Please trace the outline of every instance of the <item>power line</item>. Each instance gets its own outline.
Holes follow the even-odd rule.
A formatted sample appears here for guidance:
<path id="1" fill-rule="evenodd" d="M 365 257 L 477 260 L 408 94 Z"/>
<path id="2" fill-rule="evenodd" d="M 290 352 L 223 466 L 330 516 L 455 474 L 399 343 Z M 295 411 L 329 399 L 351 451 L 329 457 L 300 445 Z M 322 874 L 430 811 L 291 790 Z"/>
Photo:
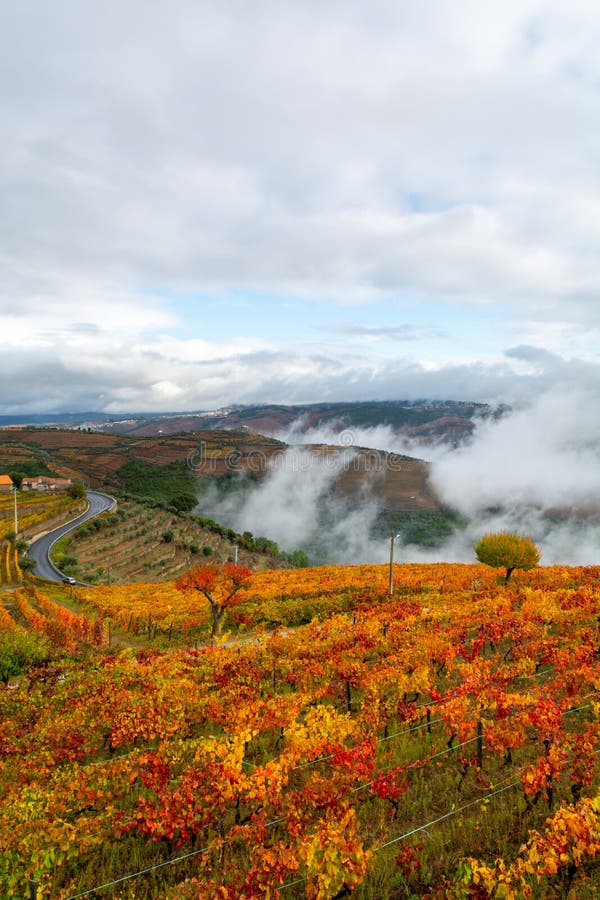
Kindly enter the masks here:
<path id="1" fill-rule="evenodd" d="M 377 853 L 394 844 L 406 839 L 472 807 L 484 802 L 503 793 L 508 790 L 521 784 L 520 779 L 515 779 L 502 787 L 497 788 L 485 795 L 468 802 L 460 807 L 454 808 L 428 822 L 418 826 L 394 838 L 375 848 L 372 852 Z M 87 890 L 70 896 L 64 900 L 77 900 L 93 893 L 116 885 L 167 866 L 204 854 L 210 850 L 208 846 L 201 849 L 170 859 Z M 409 767 L 415 767 L 420 761 L 425 765 L 439 757 L 457 750 L 461 747 L 477 741 L 479 737 L 475 737 L 433 755 L 424 760 L 416 760 Z M 267 822 L 263 827 L 268 828 L 286 821 L 290 815 L 286 815 Z M 308 878 L 304 878 L 281 885 L 282 890 L 305 882 Z M 354 794 L 373 785 L 375 780 L 353 789 L 350 793 Z M 587 704 L 566 711 L 562 714 L 566 714 L 590 708 L 592 704 Z M 593 751 L 594 755 L 600 754 L 600 749 Z M 223 843 L 231 843 L 228 839 Z"/>
<path id="2" fill-rule="evenodd" d="M 199 855 L 206 853 L 210 848 L 206 847 L 200 850 L 194 851 L 176 858 L 165 861 L 145 868 L 136 872 L 128 874 L 119 878 L 79 893 L 70 896 L 64 900 L 75 900 L 82 897 L 87 896 L 96 892 L 116 885 L 158 869 L 190 858 Z"/>
<path id="3" fill-rule="evenodd" d="M 396 837 L 373 849 L 372 853 L 378 853 L 385 848 L 408 838 L 420 832 L 428 829 L 453 816 L 461 813 L 471 807 L 482 803 L 520 784 L 520 780 L 516 780 L 483 796 L 464 804 L 460 807 L 455 808 L 434 819 Z M 281 889 L 287 889 L 307 881 L 307 877 L 282 884 Z"/>
<path id="4" fill-rule="evenodd" d="M 449 818 L 462 812 L 471 807 L 484 802 L 520 784 L 520 780 L 518 779 L 481 797 L 471 801 L 459 807 L 450 810 L 433 820 L 432 820 L 386 842 L 373 850 L 374 853 L 379 852 L 385 848 L 410 837 Z"/>

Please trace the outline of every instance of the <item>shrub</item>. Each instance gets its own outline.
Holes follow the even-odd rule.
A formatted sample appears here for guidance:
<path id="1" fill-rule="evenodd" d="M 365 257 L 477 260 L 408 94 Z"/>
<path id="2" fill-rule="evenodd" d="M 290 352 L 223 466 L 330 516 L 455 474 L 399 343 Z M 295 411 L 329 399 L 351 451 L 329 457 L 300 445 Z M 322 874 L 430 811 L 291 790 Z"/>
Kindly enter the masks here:
<path id="1" fill-rule="evenodd" d="M 6 685 L 9 680 L 31 666 L 48 659 L 51 653 L 50 643 L 46 637 L 17 627 L 16 629 L 0 633 L 0 680 Z"/>
<path id="2" fill-rule="evenodd" d="M 197 499 L 194 493 L 182 493 L 173 498 L 172 502 L 172 506 L 176 508 L 180 512 L 191 512 L 197 504 Z"/>

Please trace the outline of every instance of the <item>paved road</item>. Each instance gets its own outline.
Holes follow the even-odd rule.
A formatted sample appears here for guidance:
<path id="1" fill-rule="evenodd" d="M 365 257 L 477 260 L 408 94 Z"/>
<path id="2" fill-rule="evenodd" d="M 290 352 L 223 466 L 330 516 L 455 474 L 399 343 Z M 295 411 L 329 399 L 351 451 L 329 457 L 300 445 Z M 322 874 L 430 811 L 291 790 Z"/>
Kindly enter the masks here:
<path id="1" fill-rule="evenodd" d="M 49 551 L 53 544 L 61 537 L 86 521 L 110 509 L 115 503 L 114 498 L 96 491 L 87 491 L 86 495 L 90 508 L 84 513 L 74 520 L 51 531 L 34 541 L 29 548 L 28 556 L 36 561 L 35 574 L 48 580 L 57 582 L 63 580 L 63 576 L 52 564 L 49 559 Z"/>

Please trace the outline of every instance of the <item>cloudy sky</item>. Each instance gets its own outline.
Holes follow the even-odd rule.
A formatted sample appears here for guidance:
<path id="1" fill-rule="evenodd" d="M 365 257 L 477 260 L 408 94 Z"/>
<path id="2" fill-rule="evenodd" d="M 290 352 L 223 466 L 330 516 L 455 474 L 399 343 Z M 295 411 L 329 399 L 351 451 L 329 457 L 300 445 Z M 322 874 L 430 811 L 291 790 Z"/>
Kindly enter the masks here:
<path id="1" fill-rule="evenodd" d="M 511 401 L 561 384 L 600 381 L 600 6 L 592 0 L 421 0 L 417 3 L 394 0 L 218 0 L 22 0 L 0 4 L 0 413 L 95 409 L 108 411 L 205 409 L 236 402 L 436 397 Z"/>

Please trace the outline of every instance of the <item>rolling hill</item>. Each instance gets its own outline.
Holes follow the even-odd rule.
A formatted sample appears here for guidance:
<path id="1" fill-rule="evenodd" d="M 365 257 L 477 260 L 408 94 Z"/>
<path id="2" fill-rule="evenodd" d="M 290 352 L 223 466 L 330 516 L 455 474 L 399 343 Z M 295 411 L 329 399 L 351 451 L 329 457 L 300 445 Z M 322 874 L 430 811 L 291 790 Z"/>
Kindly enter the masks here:
<path id="1" fill-rule="evenodd" d="M 194 485 L 191 479 L 208 477 L 218 479 L 231 474 L 247 474 L 256 479 L 264 478 L 272 462 L 286 450 L 285 444 L 272 438 L 245 432 L 210 430 L 144 437 L 61 429 L 0 429 L 0 468 L 6 471 L 37 461 L 54 469 L 58 475 L 88 482 L 93 488 L 126 489 L 127 483 L 119 473 L 124 465 L 133 461 L 151 466 L 173 466 L 188 478 L 188 486 Z M 358 495 L 366 477 L 370 477 L 370 489 L 385 508 L 392 510 L 438 509 L 440 505 L 427 482 L 428 466 L 423 460 L 358 447 L 354 456 L 342 470 L 336 484 L 336 493 L 350 501 Z M 330 459 L 348 452 L 348 448 L 308 445 L 306 449 L 318 459 Z"/>
<path id="2" fill-rule="evenodd" d="M 325 445 L 303 445 L 294 452 L 284 442 L 247 431 L 209 429 L 144 437 L 75 429 L 13 428 L 0 430 L 0 471 L 32 470 L 37 464 L 86 485 L 133 499 L 147 499 L 161 503 L 172 512 L 191 511 L 198 501 L 197 512 L 235 531 L 265 536 L 291 554 L 299 548 L 315 562 L 335 561 L 341 551 L 347 556 L 352 550 L 340 550 L 339 542 L 331 540 L 330 532 L 354 512 L 361 522 L 363 547 L 371 540 L 379 541 L 393 532 L 402 533 L 409 542 L 436 547 L 457 525 L 452 513 L 442 506 L 428 482 L 428 464 L 421 459 L 366 448 Z M 279 522 L 266 522 L 262 512 L 250 517 L 239 512 L 242 504 L 254 492 L 276 483 L 272 473 L 289 465 L 298 495 L 315 493 L 311 528 L 296 536 L 285 511 L 295 515 L 296 499 L 280 495 L 274 499 L 283 507 Z M 156 547 L 153 556 L 145 561 L 154 565 L 161 555 Z M 361 512 L 368 506 L 371 518 L 366 522 Z M 190 538 L 187 544 L 198 544 L 199 540 Z M 274 549 L 266 545 L 260 549 L 270 552 Z"/>

